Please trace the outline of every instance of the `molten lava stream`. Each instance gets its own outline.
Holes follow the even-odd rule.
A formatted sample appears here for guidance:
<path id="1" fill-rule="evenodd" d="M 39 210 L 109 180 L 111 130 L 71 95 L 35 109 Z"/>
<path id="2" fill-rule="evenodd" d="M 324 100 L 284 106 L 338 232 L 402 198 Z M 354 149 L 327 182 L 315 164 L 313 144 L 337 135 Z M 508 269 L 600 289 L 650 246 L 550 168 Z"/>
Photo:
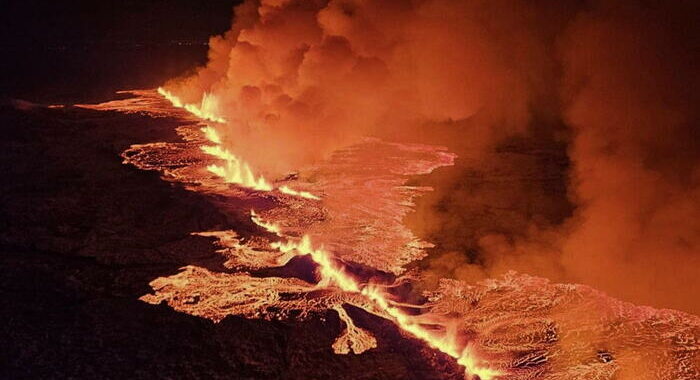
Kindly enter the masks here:
<path id="1" fill-rule="evenodd" d="M 226 182 L 261 191 L 273 191 L 273 186 L 261 175 L 255 176 L 249 164 L 244 161 L 223 146 L 223 141 L 214 127 L 208 126 L 201 129 L 206 139 L 216 145 L 201 145 L 201 150 L 205 153 L 223 161 L 224 165 L 208 165 L 207 170 L 221 178 Z M 226 123 L 225 119 L 218 115 L 218 100 L 214 95 L 204 94 L 200 105 L 188 104 L 183 103 L 178 97 L 159 86 L 157 91 L 175 107 L 184 109 L 200 119 L 220 123 Z M 276 189 L 282 193 L 308 199 L 319 200 L 319 197 L 306 191 L 298 191 L 285 186 L 281 186 Z"/>
<path id="2" fill-rule="evenodd" d="M 325 287 L 334 285 L 345 292 L 361 294 L 374 305 L 375 310 L 365 310 L 371 313 L 391 320 L 402 330 L 425 342 L 431 347 L 455 358 L 460 365 L 464 366 L 466 376 L 475 375 L 481 380 L 492 379 L 502 373 L 497 370 L 489 368 L 480 364 L 469 345 L 462 347 L 457 343 L 456 334 L 437 335 L 413 319 L 413 317 L 394 305 L 388 294 L 379 288 L 362 283 L 347 273 L 344 267 L 336 262 L 330 252 L 320 248 L 314 248 L 309 237 L 305 235 L 296 241 L 284 235 L 279 226 L 262 220 L 255 212 L 251 210 L 252 221 L 266 230 L 280 237 L 286 238 L 286 242 L 275 242 L 271 244 L 273 248 L 285 253 L 293 253 L 310 256 L 317 265 L 321 278 L 317 286 Z M 260 191 L 273 191 L 273 186 L 262 176 L 255 177 L 250 166 L 223 146 L 223 142 L 217 130 L 210 125 L 201 129 L 206 139 L 214 145 L 204 145 L 200 147 L 202 151 L 225 162 L 225 165 L 210 165 L 207 169 L 227 182 Z M 202 99 L 201 105 L 185 104 L 173 94 L 162 88 L 158 88 L 158 92 L 178 108 L 182 108 L 201 119 L 222 123 L 227 121 L 217 113 L 218 101 L 213 95 L 205 94 Z M 294 190 L 286 186 L 281 186 L 277 190 L 284 194 L 317 200 L 321 198 L 307 192 Z M 338 311 L 341 318 L 345 320 L 349 330 L 357 329 L 352 323 L 346 313 Z"/>
<path id="3" fill-rule="evenodd" d="M 334 285 L 346 292 L 357 293 L 361 294 L 373 303 L 379 313 L 372 310 L 365 310 L 371 313 L 391 320 L 402 330 L 425 342 L 431 347 L 451 356 L 456 359 L 459 364 L 465 367 L 466 375 L 477 375 L 481 380 L 492 379 L 502 373 L 500 371 L 481 365 L 475 357 L 470 346 L 460 347 L 454 334 L 437 335 L 416 321 L 412 320 L 412 316 L 404 312 L 400 308 L 393 306 L 389 295 L 378 287 L 373 287 L 359 281 L 347 273 L 343 267 L 334 260 L 331 253 L 321 248 L 314 248 L 309 237 L 305 235 L 296 242 L 283 234 L 280 227 L 272 223 L 263 221 L 255 212 L 251 211 L 252 222 L 281 237 L 287 238 L 287 242 L 275 242 L 271 244 L 273 248 L 277 249 L 284 253 L 295 251 L 300 255 L 308 255 L 319 267 L 321 278 L 317 286 L 329 286 Z"/>

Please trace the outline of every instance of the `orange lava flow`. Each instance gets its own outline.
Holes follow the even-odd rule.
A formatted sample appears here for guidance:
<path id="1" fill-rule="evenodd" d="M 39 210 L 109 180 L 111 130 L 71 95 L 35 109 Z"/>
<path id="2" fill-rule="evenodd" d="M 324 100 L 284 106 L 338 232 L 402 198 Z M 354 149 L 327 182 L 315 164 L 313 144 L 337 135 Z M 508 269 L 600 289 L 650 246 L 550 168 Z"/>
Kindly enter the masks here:
<path id="1" fill-rule="evenodd" d="M 268 231 L 273 233 L 281 237 L 281 231 L 280 227 L 272 223 L 268 223 L 264 221 L 256 214 L 254 210 L 251 210 L 251 220 L 257 225 L 263 228 Z"/>
<path id="2" fill-rule="evenodd" d="M 184 104 L 178 97 L 161 87 L 156 90 L 160 94 L 173 104 L 176 108 L 183 108 L 201 119 L 222 123 L 227 122 L 224 118 L 218 115 L 218 101 L 216 97 L 207 93 L 205 93 L 199 106 L 192 104 Z"/>
<path id="3" fill-rule="evenodd" d="M 216 145 L 204 145 L 200 147 L 202 151 L 223 161 L 223 165 L 212 164 L 206 167 L 208 171 L 223 179 L 227 183 L 231 183 L 260 191 L 271 191 L 275 188 L 261 175 L 256 176 L 248 163 L 244 161 L 223 146 L 223 142 L 217 130 L 209 125 L 201 129 L 206 139 Z M 178 97 L 161 87 L 156 90 L 175 107 L 184 109 L 200 119 L 221 123 L 226 123 L 225 119 L 218 114 L 218 99 L 212 94 L 204 94 L 200 105 L 183 103 Z M 277 188 L 279 192 L 290 195 L 319 201 L 319 197 L 306 191 L 298 191 L 284 185 Z"/>
<path id="4" fill-rule="evenodd" d="M 271 243 L 272 248 L 284 253 L 296 254 L 302 256 L 308 255 L 317 264 L 321 279 L 316 286 L 322 287 L 335 286 L 345 292 L 361 294 L 369 300 L 375 309 L 366 311 L 391 320 L 402 330 L 425 342 L 431 347 L 455 358 L 460 365 L 464 366 L 466 375 L 474 375 L 483 380 L 492 379 L 502 374 L 498 370 L 482 365 L 474 355 L 472 348 L 468 345 L 463 347 L 458 343 L 455 335 L 447 333 L 440 335 L 420 324 L 410 315 L 401 310 L 388 294 L 379 288 L 359 281 L 347 272 L 343 266 L 333 259 L 333 255 L 326 249 L 314 247 L 309 236 L 305 235 L 300 239 L 295 240 L 288 238 L 284 241 Z M 210 165 L 206 168 L 229 183 L 233 183 L 260 191 L 272 191 L 274 187 L 261 176 L 255 177 L 250 166 L 223 146 L 223 141 L 215 128 L 208 126 L 201 128 L 205 138 L 213 144 L 200 146 L 203 152 L 224 161 L 225 165 Z M 184 109 L 202 119 L 225 124 L 225 119 L 217 114 L 218 102 L 215 97 L 205 94 L 200 105 L 184 104 L 178 97 L 160 87 L 157 91 L 176 107 Z M 279 226 L 263 220 L 251 209 L 251 219 L 255 224 L 280 237 L 285 237 Z M 297 191 L 285 186 L 281 186 L 276 189 L 284 194 L 317 200 L 321 198 L 305 191 Z"/>
<path id="5" fill-rule="evenodd" d="M 274 187 L 261 176 L 255 177 L 252 170 L 249 165 L 234 155 L 228 150 L 219 145 L 203 145 L 200 149 L 204 152 L 222 160 L 226 163 L 222 165 L 211 164 L 207 168 L 210 172 L 222 178 L 228 183 L 232 183 L 257 190 L 262 191 L 271 191 Z"/>
<path id="6" fill-rule="evenodd" d="M 334 285 L 346 292 L 359 293 L 366 297 L 380 311 L 379 316 L 388 317 L 402 330 L 425 342 L 431 347 L 455 358 L 459 364 L 465 367 L 466 374 L 476 375 L 483 380 L 492 379 L 502 374 L 498 370 L 482 365 L 474 355 L 470 346 L 460 348 L 454 336 L 449 334 L 438 335 L 413 320 L 411 315 L 407 314 L 393 304 L 389 296 L 378 287 L 373 287 L 360 282 L 346 272 L 342 266 L 332 259 L 332 254 L 322 248 L 314 248 L 309 237 L 305 234 L 300 240 L 294 241 L 288 238 L 286 242 L 275 242 L 271 244 L 272 248 L 277 249 L 284 253 L 295 251 L 300 255 L 308 255 L 319 267 L 321 278 L 317 286 L 330 286 Z M 272 223 L 262 221 L 255 212 L 251 210 L 251 216 L 256 224 L 279 236 L 283 236 L 280 227 Z M 378 314 L 370 310 L 366 310 L 371 313 Z"/>
<path id="7" fill-rule="evenodd" d="M 285 194 L 302 197 L 305 198 L 309 199 L 320 200 L 320 198 L 306 191 L 297 191 L 283 185 L 278 188 L 279 191 Z"/>

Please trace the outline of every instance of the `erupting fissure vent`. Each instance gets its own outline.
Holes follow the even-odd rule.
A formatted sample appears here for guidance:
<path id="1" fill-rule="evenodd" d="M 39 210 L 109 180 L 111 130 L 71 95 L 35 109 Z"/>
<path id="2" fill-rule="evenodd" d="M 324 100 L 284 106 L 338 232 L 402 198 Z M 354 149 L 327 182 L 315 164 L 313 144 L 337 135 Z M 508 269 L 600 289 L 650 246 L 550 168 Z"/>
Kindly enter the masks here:
<path id="1" fill-rule="evenodd" d="M 159 87 L 156 91 L 173 104 L 173 106 L 184 109 L 201 119 L 221 123 L 227 122 L 224 118 L 218 115 L 218 106 L 219 108 L 218 100 L 215 96 L 205 93 L 202 98 L 200 105 L 190 104 L 183 103 L 178 97 L 161 87 Z"/>
<path id="2" fill-rule="evenodd" d="M 184 122 L 176 129 L 184 141 L 135 145 L 123 153 L 124 162 L 146 170 L 159 170 L 168 181 L 177 181 L 217 205 L 222 213 L 237 221 L 231 230 L 196 232 L 192 234 L 215 239 L 225 271 L 189 263 L 178 273 L 151 281 L 153 292 L 140 298 L 155 305 L 165 301 L 172 309 L 218 322 L 231 315 L 272 320 L 318 318 L 335 311 L 343 325 L 331 348 L 338 354 L 362 354 L 397 342 L 380 334 L 378 318 L 357 318 L 360 309 L 391 322 L 407 336 L 451 357 L 465 368 L 466 377 L 485 379 L 501 378 L 531 380 L 643 378 L 671 380 L 691 380 L 699 377 L 698 360 L 699 318 L 678 312 L 633 306 L 582 285 L 551 283 L 545 279 L 513 273 L 473 284 L 441 278 L 437 290 L 422 292 L 419 302 L 398 293 L 412 285 L 413 272 L 406 272 L 406 265 L 423 257 L 426 243 L 414 237 L 401 221 L 413 204 L 411 199 L 427 189 L 407 185 L 407 177 L 452 164 L 455 156 L 438 147 L 416 144 L 394 144 L 369 139 L 340 151 L 284 182 L 324 195 L 321 201 L 286 195 L 283 186 L 255 190 L 255 186 L 222 186 L 220 178 L 206 174 L 213 155 L 224 162 L 244 162 L 225 149 L 225 141 L 212 124 L 207 126 L 166 101 L 156 91 L 138 91 L 136 97 L 87 107 L 174 117 Z"/>
<path id="3" fill-rule="evenodd" d="M 202 151 L 223 161 L 224 165 L 211 164 L 206 168 L 212 173 L 222 178 L 225 182 L 234 184 L 260 191 L 271 191 L 275 188 L 261 175 L 256 176 L 248 163 L 223 146 L 223 141 L 217 130 L 211 126 L 207 126 L 201 129 L 206 138 L 215 145 L 204 145 L 200 147 Z M 161 87 L 156 90 L 174 106 L 186 110 L 201 119 L 219 123 L 226 123 L 225 119 L 218 115 L 218 100 L 214 95 L 204 94 L 200 105 L 184 103 L 176 96 Z M 297 191 L 284 185 L 277 188 L 281 193 L 310 199 L 319 200 L 319 197 L 306 191 Z"/>
<path id="4" fill-rule="evenodd" d="M 310 238 L 305 234 L 301 239 L 295 240 L 288 237 L 286 242 L 273 242 L 271 246 L 285 253 L 295 251 L 302 255 L 308 255 L 319 267 L 318 271 L 321 277 L 318 286 L 336 286 L 345 292 L 358 293 L 370 300 L 373 306 L 364 310 L 393 321 L 404 331 L 426 342 L 432 347 L 457 359 L 458 363 L 464 366 L 468 374 L 478 375 L 480 379 L 491 379 L 500 374 L 498 370 L 492 369 L 482 365 L 474 356 L 469 345 L 459 345 L 455 335 L 447 333 L 437 334 L 432 330 L 426 328 L 412 316 L 402 311 L 400 307 L 395 306 L 391 296 L 383 290 L 381 286 L 372 286 L 372 284 L 364 284 L 347 272 L 345 268 L 334 259 L 331 253 L 322 248 L 314 248 Z M 251 215 L 258 225 L 282 237 L 280 226 L 262 221 L 253 211 Z M 343 338 L 348 334 L 348 330 L 355 330 L 355 335 L 364 336 L 355 326 L 348 322 L 349 318 L 344 311 L 339 313 L 348 326 Z M 363 343 L 366 339 L 359 339 Z"/>
<path id="5" fill-rule="evenodd" d="M 308 256 L 316 264 L 318 280 L 315 285 L 292 279 L 255 278 L 243 273 L 233 276 L 232 288 L 227 285 L 226 276 L 212 273 L 200 273 L 203 269 L 191 268 L 175 277 L 155 280 L 152 284 L 158 294 L 144 296 L 142 300 L 155 303 L 165 299 L 176 308 L 184 310 L 195 310 L 194 315 L 213 315 L 213 320 L 220 320 L 223 313 L 201 305 L 209 304 L 206 297 L 199 293 L 196 299 L 182 302 L 183 296 L 172 296 L 189 287 L 188 277 L 203 275 L 224 289 L 229 288 L 227 299 L 236 300 L 235 305 L 227 313 L 252 316 L 282 317 L 293 310 L 302 311 L 303 316 L 317 309 L 335 310 L 346 326 L 333 345 L 334 352 L 341 354 L 354 353 L 359 354 L 378 345 L 371 333 L 357 326 L 342 306 L 346 303 L 393 322 L 404 332 L 426 343 L 431 347 L 456 359 L 459 364 L 465 367 L 467 374 L 476 375 L 481 379 L 490 379 L 500 374 L 498 370 L 490 368 L 475 358 L 473 348 L 459 339 L 454 329 L 429 327 L 420 322 L 424 317 L 410 315 L 404 311 L 405 307 L 421 307 L 395 301 L 385 289 L 392 286 L 367 283 L 349 273 L 342 261 L 337 259 L 329 250 L 314 245 L 309 235 L 304 234 L 299 238 L 284 234 L 284 228 L 264 219 L 252 209 L 250 215 L 252 222 L 281 239 L 269 243 L 269 249 L 278 254 L 258 250 L 259 258 L 255 259 L 233 231 L 203 232 L 198 235 L 217 237 L 223 249 L 219 251 L 228 257 L 227 266 L 255 268 L 283 266 L 294 256 Z M 223 139 L 215 127 L 208 125 L 199 130 L 210 144 L 200 146 L 201 151 L 222 161 L 223 165 L 212 164 L 206 168 L 227 182 L 264 192 L 273 190 L 273 186 L 262 176 L 255 176 L 249 165 L 226 148 Z M 184 103 L 166 90 L 159 88 L 158 93 L 165 97 L 173 106 L 184 109 L 201 119 L 224 124 L 225 119 L 217 115 L 217 99 L 207 95 L 203 98 L 200 106 Z M 305 191 L 298 191 L 284 185 L 277 188 L 278 192 L 303 198 L 318 200 L 317 196 Z M 318 298 L 312 301 L 303 295 L 326 289 L 332 296 Z M 281 314 L 269 315 L 266 311 L 269 305 L 281 309 Z M 285 301 L 282 294 L 300 294 Z M 252 279 L 248 286 L 244 285 L 246 277 Z"/>

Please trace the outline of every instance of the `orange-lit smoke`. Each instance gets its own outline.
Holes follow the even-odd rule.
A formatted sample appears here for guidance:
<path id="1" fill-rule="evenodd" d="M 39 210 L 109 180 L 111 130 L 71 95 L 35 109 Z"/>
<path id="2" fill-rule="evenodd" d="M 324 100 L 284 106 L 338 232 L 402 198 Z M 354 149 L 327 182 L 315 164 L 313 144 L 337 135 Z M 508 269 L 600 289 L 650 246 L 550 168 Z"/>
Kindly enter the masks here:
<path id="1" fill-rule="evenodd" d="M 579 207 L 569 223 L 566 238 L 561 247 L 563 264 L 569 277 L 607 290 L 613 295 L 639 303 L 671 307 L 700 314 L 700 278 L 700 158 L 700 72 L 697 67 L 699 34 L 693 30 L 700 5 L 681 1 L 646 5 L 602 4 L 594 10 L 580 15 L 568 30 L 563 51 L 566 74 L 564 101 L 567 105 L 564 117 L 575 135 L 568 153 L 574 165 L 571 175 L 571 195 Z"/>
<path id="2" fill-rule="evenodd" d="M 452 248 L 467 247 L 472 250 L 469 256 L 459 250 L 441 253 L 428 265 L 434 273 L 472 280 L 498 275 L 512 269 L 564 281 L 590 284 L 616 297 L 638 303 L 700 313 L 700 281 L 696 273 L 700 266 L 700 120 L 698 112 L 700 77 L 697 67 L 699 32 L 693 17 L 700 11 L 698 2 L 652 2 L 592 1 L 584 4 L 557 32 L 549 53 L 562 70 L 556 77 L 559 118 L 564 126 L 570 170 L 560 175 L 568 177 L 568 196 L 574 210 L 571 217 L 564 211 L 548 222 L 541 219 L 557 206 L 532 197 L 542 197 L 541 193 L 529 194 L 521 188 L 500 190 L 498 194 L 483 193 L 476 187 L 465 187 L 467 171 L 440 179 L 446 186 L 437 190 L 443 193 L 427 210 L 423 218 L 430 224 L 421 228 L 438 235 L 440 230 L 449 230 L 452 236 L 445 237 Z M 470 214 L 481 203 L 512 210 L 511 217 L 488 224 L 494 228 L 475 232 L 474 228 L 484 227 Z M 492 162 L 477 161 L 476 168 L 492 166 Z M 500 168 L 517 173 L 517 164 Z M 533 120 L 533 130 L 547 125 Z M 528 203 L 531 208 L 518 211 L 519 207 Z M 536 131 L 529 131 L 531 138 L 537 138 Z M 482 220 L 491 216 L 481 213 Z"/>
<path id="3" fill-rule="evenodd" d="M 545 95 L 552 91 L 550 77 L 555 70 L 545 53 L 547 34 L 533 27 L 547 20 L 545 15 L 536 15 L 531 7 L 515 0 L 494 4 L 489 1 L 456 2 L 449 0 L 406 1 L 400 0 L 374 1 L 347 0 L 339 1 L 264 0 L 246 2 L 236 8 L 232 30 L 210 40 L 209 63 L 190 77 L 173 81 L 164 87 L 187 105 L 201 105 L 201 110 L 215 111 L 207 118 L 226 122 L 226 128 L 221 131 L 225 147 L 251 163 L 253 170 L 274 176 L 313 161 L 359 137 L 371 134 L 400 134 L 403 138 L 412 135 L 411 127 L 424 122 L 458 120 L 473 117 L 486 121 L 470 133 L 474 145 L 487 145 L 501 137 L 523 131 L 530 117 L 530 104 L 540 104 L 548 113 L 553 106 Z"/>
<path id="4" fill-rule="evenodd" d="M 215 145 L 200 145 L 201 151 L 220 160 L 222 164 L 211 164 L 207 166 L 207 170 L 226 182 L 254 190 L 268 192 L 274 189 L 273 185 L 261 175 L 256 176 L 248 163 L 223 146 L 223 141 L 217 129 L 210 124 L 200 129 L 206 140 Z M 215 97 L 205 94 L 200 105 L 182 102 L 179 98 L 163 88 L 158 88 L 157 92 L 177 108 L 182 108 L 202 120 L 215 122 L 217 126 L 226 122 L 221 116 L 217 106 L 217 101 Z M 321 198 L 307 191 L 295 190 L 285 185 L 281 185 L 276 190 L 282 193 L 293 196 L 316 200 L 320 200 Z"/>
<path id="5" fill-rule="evenodd" d="M 190 77 L 173 81 L 164 87 L 187 104 L 194 104 L 225 122 L 220 130 L 221 147 L 247 160 L 253 172 L 271 178 L 315 160 L 362 135 L 382 135 L 414 140 L 439 134 L 430 125 L 452 126 L 448 143 L 477 167 L 488 164 L 488 154 L 510 137 L 529 138 L 544 144 L 563 144 L 569 164 L 567 188 L 573 213 L 542 222 L 540 204 L 501 224 L 508 228 L 474 232 L 463 216 L 475 201 L 491 202 L 494 197 L 474 200 L 474 190 L 462 187 L 467 171 L 447 174 L 435 188 L 442 197 L 421 218 L 426 230 L 475 250 L 444 253 L 431 263 L 433 271 L 474 280 L 513 269 L 558 280 L 591 284 L 629 301 L 700 312 L 697 296 L 700 285 L 694 270 L 700 263 L 700 192 L 698 118 L 697 28 L 691 16 L 699 13 L 697 1 L 545 1 L 365 0 L 325 1 L 264 0 L 248 1 L 237 7 L 232 30 L 210 40 L 209 63 Z M 514 190 L 498 199 L 495 207 L 514 205 L 528 196 Z M 472 244 L 458 243 L 469 234 Z"/>

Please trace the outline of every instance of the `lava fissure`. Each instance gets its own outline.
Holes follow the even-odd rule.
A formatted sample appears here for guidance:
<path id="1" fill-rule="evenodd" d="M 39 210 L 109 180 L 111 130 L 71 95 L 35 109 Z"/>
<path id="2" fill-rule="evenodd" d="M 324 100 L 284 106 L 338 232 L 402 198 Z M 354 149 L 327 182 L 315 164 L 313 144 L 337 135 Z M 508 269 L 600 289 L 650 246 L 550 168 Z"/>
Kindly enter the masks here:
<path id="1" fill-rule="evenodd" d="M 175 129 L 184 142 L 135 145 L 122 154 L 124 162 L 145 170 L 159 170 L 167 181 L 178 182 L 208 198 L 238 230 L 209 231 L 196 233 L 214 238 L 228 270 L 222 271 L 190 264 L 177 273 L 151 281 L 152 294 L 142 295 L 141 300 L 155 305 L 165 301 L 172 309 L 218 322 L 231 315 L 270 320 L 321 318 L 332 308 L 343 324 L 332 348 L 338 355 L 371 351 L 375 329 L 359 330 L 363 316 L 369 313 L 397 326 L 396 331 L 423 341 L 426 345 L 457 359 L 444 371 L 448 378 L 459 362 L 475 378 L 548 379 L 552 380 L 602 378 L 698 379 L 697 347 L 700 318 L 679 312 L 640 307 L 614 299 L 585 285 L 551 283 L 546 279 L 513 272 L 474 283 L 440 278 L 437 289 L 424 291 L 417 298 L 412 287 L 423 277 L 416 269 L 406 272 L 406 265 L 423 257 L 429 244 L 418 239 L 402 223 L 403 217 L 414 207 L 413 198 L 429 189 L 406 185 L 409 176 L 429 173 L 437 167 L 453 165 L 455 156 L 440 147 L 415 144 L 391 144 L 370 138 L 335 153 L 323 161 L 280 181 L 324 196 L 320 202 L 275 191 L 261 191 L 238 185 L 222 185 L 221 179 L 207 174 L 206 165 L 214 162 L 201 145 L 224 145 L 215 130 L 173 105 L 155 91 L 131 91 L 136 97 L 84 107 L 175 118 L 183 123 Z M 307 254 L 301 254 L 295 245 L 306 245 Z M 380 344 L 399 344 L 393 338 Z M 351 319 L 345 322 L 341 307 Z M 276 232 L 268 232 L 272 226 L 279 226 Z"/>
<path id="2" fill-rule="evenodd" d="M 223 165 L 213 164 L 207 166 L 208 171 L 221 178 L 226 182 L 259 191 L 274 191 L 274 186 L 261 175 L 255 175 L 250 165 L 223 146 L 223 139 L 214 126 L 207 125 L 201 129 L 206 139 L 215 145 L 203 145 L 199 148 L 207 154 L 223 161 Z M 200 119 L 218 123 L 226 123 L 226 119 L 218 115 L 218 101 L 214 95 L 204 95 L 200 105 L 184 103 L 177 96 L 160 87 L 156 90 L 175 107 L 184 109 Z M 321 198 L 307 191 L 301 191 L 295 190 L 285 185 L 277 187 L 277 191 L 289 195 L 314 200 L 320 200 Z"/>
<path id="3" fill-rule="evenodd" d="M 327 249 L 314 247 L 309 236 L 305 233 L 301 238 L 295 239 L 282 233 L 281 228 L 275 224 L 264 220 L 252 209 L 250 217 L 252 222 L 273 234 L 287 240 L 270 243 L 270 248 L 277 250 L 288 260 L 295 254 L 310 257 L 318 266 L 317 272 L 320 277 L 315 288 L 335 287 L 345 293 L 358 294 L 371 304 L 367 306 L 361 302 L 356 305 L 375 315 L 391 320 L 403 331 L 425 342 L 431 347 L 449 355 L 465 368 L 467 375 L 476 375 L 480 379 L 492 379 L 502 372 L 484 365 L 474 355 L 474 350 L 472 346 L 459 343 L 455 332 L 439 334 L 435 334 L 435 329 L 428 328 L 414 319 L 414 315 L 405 312 L 402 308 L 409 307 L 394 301 L 389 293 L 382 289 L 384 285 L 359 282 Z M 203 145 L 199 148 L 205 153 L 225 162 L 224 166 L 214 164 L 207 166 L 208 170 L 228 182 L 259 191 L 273 191 L 273 186 L 262 176 L 255 177 L 250 166 L 223 146 L 223 140 L 215 128 L 207 126 L 200 130 L 206 139 L 214 145 Z M 363 330 L 356 327 L 344 311 L 340 303 L 332 307 L 337 311 L 347 327 L 333 346 L 337 353 L 362 352 L 377 345 L 375 340 Z M 218 104 L 213 96 L 203 96 L 201 105 L 185 104 L 166 90 L 159 88 L 158 92 L 176 107 L 184 109 L 201 119 L 222 123 L 227 121 L 217 115 Z M 307 191 L 296 191 L 285 185 L 276 188 L 281 193 L 313 200 L 321 199 Z M 420 308 L 419 304 L 410 307 Z"/>
<path id="4" fill-rule="evenodd" d="M 363 308 L 368 312 L 391 320 L 395 323 L 404 331 L 425 342 L 430 346 L 457 359 L 458 363 L 466 368 L 467 374 L 477 375 L 481 379 L 491 379 L 501 374 L 500 371 L 484 366 L 474 356 L 472 347 L 468 345 L 461 347 L 456 340 L 456 334 L 448 334 L 434 335 L 435 331 L 412 319 L 413 316 L 404 312 L 391 297 L 378 286 L 361 282 L 347 272 L 341 264 L 334 260 L 331 253 L 322 248 L 314 248 L 310 238 L 306 235 L 296 241 L 288 237 L 286 242 L 273 242 L 270 246 L 284 252 L 296 251 L 299 255 L 309 255 L 319 267 L 321 279 L 316 286 L 336 286 L 345 292 L 359 293 L 371 301 L 375 309 Z M 275 224 L 262 221 L 255 212 L 251 210 L 251 217 L 258 220 L 254 222 L 281 237 L 285 237 L 280 228 Z M 350 319 L 344 312 L 345 318 L 341 315 L 341 319 Z M 420 305 L 410 305 L 417 307 L 423 307 Z"/>

